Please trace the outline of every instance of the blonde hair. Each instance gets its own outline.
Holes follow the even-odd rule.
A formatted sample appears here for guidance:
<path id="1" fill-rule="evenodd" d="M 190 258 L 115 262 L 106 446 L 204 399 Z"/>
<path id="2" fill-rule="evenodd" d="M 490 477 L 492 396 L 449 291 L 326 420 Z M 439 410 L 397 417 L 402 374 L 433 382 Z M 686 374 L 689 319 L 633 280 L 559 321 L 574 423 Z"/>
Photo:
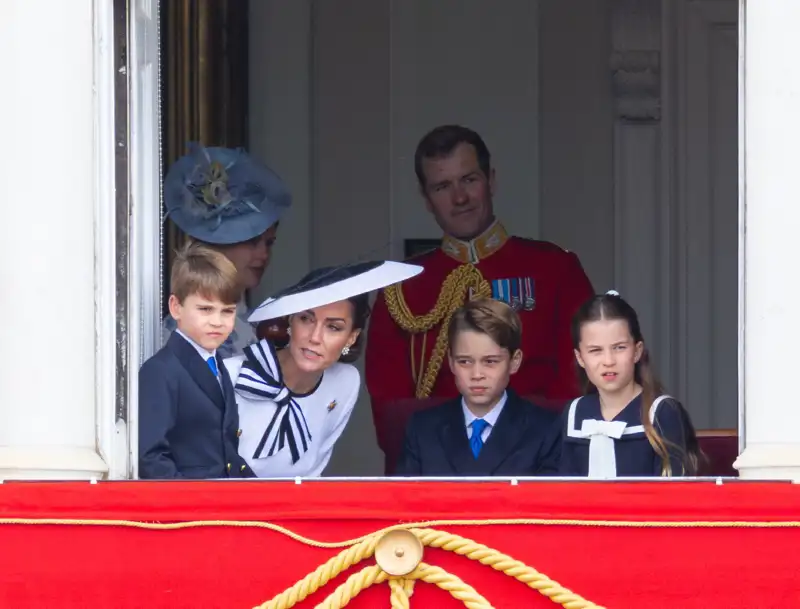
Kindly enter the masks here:
<path id="1" fill-rule="evenodd" d="M 451 349 L 459 333 L 466 331 L 478 332 L 487 335 L 499 346 L 513 355 L 521 346 L 522 328 L 521 320 L 515 310 L 508 305 L 500 301 L 488 298 L 479 298 L 468 302 L 453 314 L 448 329 L 448 343 Z"/>
<path id="2" fill-rule="evenodd" d="M 239 301 L 244 291 L 238 279 L 235 265 L 223 254 L 198 242 L 188 242 L 177 254 L 172 266 L 170 290 L 181 304 L 190 295 L 200 295 L 206 298 L 218 300 L 226 304 L 234 304 Z"/>

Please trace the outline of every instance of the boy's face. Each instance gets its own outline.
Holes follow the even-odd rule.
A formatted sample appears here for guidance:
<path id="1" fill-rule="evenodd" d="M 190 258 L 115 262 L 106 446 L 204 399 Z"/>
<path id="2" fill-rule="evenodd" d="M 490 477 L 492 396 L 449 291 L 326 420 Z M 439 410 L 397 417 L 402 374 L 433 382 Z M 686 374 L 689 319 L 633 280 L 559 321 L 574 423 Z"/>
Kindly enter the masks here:
<path id="1" fill-rule="evenodd" d="M 472 411 L 487 412 L 496 405 L 509 383 L 510 375 L 516 373 L 522 361 L 522 352 L 518 349 L 512 356 L 507 349 L 502 348 L 488 335 L 472 331 L 463 331 L 458 334 L 455 342 L 451 345 L 449 359 L 451 369 L 454 375 L 457 388 Z"/>
<path id="2" fill-rule="evenodd" d="M 196 343 L 208 351 L 213 351 L 223 344 L 233 330 L 236 316 L 236 304 L 224 303 L 218 300 L 209 299 L 197 294 L 189 295 L 181 304 L 176 296 L 171 295 L 169 299 L 169 309 L 172 316 L 176 321 L 179 329 Z"/>

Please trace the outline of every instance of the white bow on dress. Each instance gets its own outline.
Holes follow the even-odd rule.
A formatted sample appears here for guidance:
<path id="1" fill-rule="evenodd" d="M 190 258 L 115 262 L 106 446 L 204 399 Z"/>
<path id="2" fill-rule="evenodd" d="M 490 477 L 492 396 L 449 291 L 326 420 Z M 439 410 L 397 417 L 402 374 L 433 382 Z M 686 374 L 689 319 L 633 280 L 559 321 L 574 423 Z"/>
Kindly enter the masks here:
<path id="1" fill-rule="evenodd" d="M 616 458 L 614 441 L 621 438 L 627 425 L 624 421 L 611 421 L 588 419 L 582 422 L 580 435 L 589 439 L 589 457 L 588 478 L 616 478 Z"/>

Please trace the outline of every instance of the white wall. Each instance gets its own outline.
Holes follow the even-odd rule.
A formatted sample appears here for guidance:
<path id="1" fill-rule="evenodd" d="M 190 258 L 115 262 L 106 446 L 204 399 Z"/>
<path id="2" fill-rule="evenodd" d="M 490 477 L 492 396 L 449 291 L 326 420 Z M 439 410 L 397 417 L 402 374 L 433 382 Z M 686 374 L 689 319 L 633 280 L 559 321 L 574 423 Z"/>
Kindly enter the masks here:
<path id="1" fill-rule="evenodd" d="M 612 100 L 608 65 L 611 48 L 609 21 L 609 2 L 605 0 L 545 0 L 540 3 L 541 93 L 541 238 L 554 242 L 577 253 L 596 290 L 603 291 L 614 287 L 613 200 L 613 159 L 612 155 L 613 123 Z"/>
<path id="2" fill-rule="evenodd" d="M 0 278 L 3 288 L 0 309 L 4 323 L 3 338 L 6 346 L 0 366 L 0 479 L 87 480 L 104 476 L 109 468 L 98 453 L 99 411 L 112 412 L 114 404 L 98 393 L 96 370 L 98 345 L 105 351 L 110 337 L 102 317 L 108 310 L 106 298 L 99 302 L 97 256 L 111 254 L 103 249 L 95 232 L 107 228 L 96 213 L 102 203 L 111 205 L 98 185 L 109 170 L 99 162 L 113 133 L 102 120 L 112 107 L 109 84 L 107 45 L 101 52 L 100 43 L 111 45 L 110 29 L 95 23 L 95 8 L 88 2 L 70 6 L 33 0 L 4 0 L 0 12 L 0 51 L 7 59 L 0 68 L 0 79 L 6 92 L 0 100 L 2 151 L 0 155 L 0 181 L 3 185 L 3 221 L 0 225 Z M 43 173 L 41 144 L 46 140 L 64 148 L 55 153 Z M 60 192 L 44 192 L 57 184 Z M 52 329 L 59 325 L 59 340 Z M 111 443 L 100 442 L 105 450 Z"/>
<path id="3" fill-rule="evenodd" d="M 677 362 L 675 379 L 699 426 L 735 428 L 737 424 L 738 252 L 739 215 L 738 210 L 738 9 L 736 0 L 695 0 L 678 3 L 675 17 L 679 25 L 675 46 L 677 115 L 674 127 L 677 133 L 676 249 L 678 266 L 676 342 Z"/>
<path id="4" fill-rule="evenodd" d="M 274 253 L 273 263 L 260 287 L 252 296 L 257 304 L 273 290 L 290 284 L 310 268 L 311 247 L 309 240 L 312 187 L 312 148 L 311 95 L 313 62 L 310 40 L 311 24 L 310 2 L 304 0 L 296 1 L 261 0 L 250 3 L 250 74 L 249 127 L 250 151 L 272 167 L 289 184 L 294 198 L 293 206 L 282 222 Z"/>

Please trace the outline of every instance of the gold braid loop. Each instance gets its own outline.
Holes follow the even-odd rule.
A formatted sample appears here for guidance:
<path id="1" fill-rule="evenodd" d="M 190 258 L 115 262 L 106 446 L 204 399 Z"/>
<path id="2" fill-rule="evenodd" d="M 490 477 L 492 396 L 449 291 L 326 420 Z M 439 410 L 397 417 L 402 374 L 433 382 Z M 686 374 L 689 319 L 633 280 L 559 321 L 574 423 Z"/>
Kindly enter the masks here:
<path id="1" fill-rule="evenodd" d="M 519 561 L 486 546 L 460 536 L 433 529 L 415 529 L 413 531 L 424 545 L 443 549 L 479 562 L 518 580 L 539 592 L 544 596 L 568 609 L 579 609 L 598 608 L 596 605 L 565 588 L 545 575 Z"/>
<path id="2" fill-rule="evenodd" d="M 410 598 L 413 593 L 415 580 L 405 578 L 389 579 L 391 594 L 390 601 L 392 609 L 410 609 Z"/>
<path id="3" fill-rule="evenodd" d="M 457 309 L 464 305 L 471 288 L 475 297 L 491 297 L 491 286 L 473 264 L 466 264 L 458 267 L 451 272 L 444 281 L 436 303 L 431 311 L 421 316 L 415 316 L 410 310 L 403 295 L 401 284 L 397 284 L 387 287 L 384 291 L 387 308 L 392 318 L 399 327 L 412 335 L 427 332 L 440 323 L 440 328 L 427 369 L 421 364 L 417 381 L 416 398 L 429 398 L 445 357 L 448 346 L 448 327 L 450 319 Z"/>
<path id="4" fill-rule="evenodd" d="M 299 581 L 290 588 L 255 609 L 289 609 L 306 598 L 328 582 L 353 565 L 373 555 L 380 536 L 370 536 L 356 544 L 342 551 Z"/>
<path id="5" fill-rule="evenodd" d="M 455 576 L 438 567 L 420 562 L 412 572 L 402 577 L 396 577 L 388 574 L 378 565 L 369 566 L 353 574 L 319 605 L 316 609 L 339 609 L 345 606 L 363 589 L 388 580 L 391 592 L 391 609 L 410 609 L 410 599 L 415 579 L 434 584 L 447 591 L 473 609 L 491 609 L 491 604 L 470 586 Z M 408 529 L 425 546 L 443 549 L 481 563 L 518 580 L 566 609 L 603 609 L 597 605 L 574 593 L 531 567 L 502 553 L 458 535 L 434 529 L 424 528 Z M 285 591 L 254 609 L 289 609 L 315 592 L 346 569 L 360 561 L 373 555 L 378 543 L 386 531 L 382 531 L 369 536 L 334 557 Z"/>
<path id="6" fill-rule="evenodd" d="M 321 603 L 317 605 L 315 609 L 339 609 L 345 606 L 360 592 L 374 584 L 389 580 L 393 592 L 391 605 L 392 609 L 406 609 L 410 607 L 409 598 L 403 580 L 409 581 L 419 580 L 434 584 L 440 588 L 449 592 L 454 597 L 461 601 L 470 609 L 492 609 L 492 605 L 473 588 L 456 576 L 449 573 L 438 567 L 424 563 L 420 563 L 413 572 L 399 579 L 393 579 L 377 565 L 367 567 L 352 575 Z"/>

